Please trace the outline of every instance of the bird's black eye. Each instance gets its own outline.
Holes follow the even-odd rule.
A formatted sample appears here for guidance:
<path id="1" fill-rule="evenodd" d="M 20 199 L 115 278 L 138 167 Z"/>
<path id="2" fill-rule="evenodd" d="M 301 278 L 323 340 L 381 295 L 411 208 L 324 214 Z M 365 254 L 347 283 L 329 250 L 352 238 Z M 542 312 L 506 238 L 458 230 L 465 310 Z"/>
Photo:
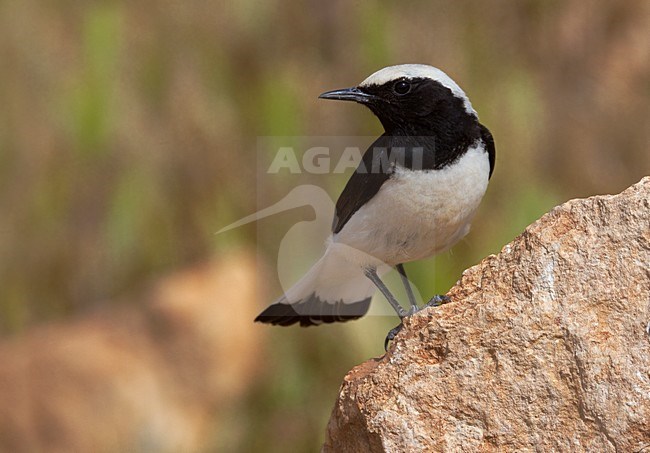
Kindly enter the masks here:
<path id="1" fill-rule="evenodd" d="M 396 82 L 393 88 L 394 92 L 399 95 L 403 95 L 408 93 L 411 88 L 411 84 L 406 81 L 403 80 Z"/>

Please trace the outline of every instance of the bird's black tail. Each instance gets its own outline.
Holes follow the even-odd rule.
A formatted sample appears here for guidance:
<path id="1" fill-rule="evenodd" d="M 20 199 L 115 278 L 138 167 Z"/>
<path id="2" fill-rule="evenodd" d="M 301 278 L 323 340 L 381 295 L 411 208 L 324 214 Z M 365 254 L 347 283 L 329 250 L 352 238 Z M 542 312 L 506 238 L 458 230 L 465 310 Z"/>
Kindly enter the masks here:
<path id="1" fill-rule="evenodd" d="M 304 277 L 287 291 L 283 296 L 257 316 L 255 321 L 277 325 L 286 326 L 298 323 L 302 326 L 318 325 L 322 323 L 343 322 L 359 318 L 366 314 L 369 308 L 371 298 L 375 291 L 373 284 L 364 274 L 359 266 L 342 259 L 341 255 L 329 249 L 324 256 L 310 269 Z"/>
<path id="2" fill-rule="evenodd" d="M 277 302 L 271 305 L 267 308 L 255 318 L 256 322 L 266 323 L 275 325 L 286 326 L 298 323 L 303 327 L 317 325 L 324 323 L 343 322 L 360 318 L 367 313 L 371 300 L 371 296 L 365 299 L 357 302 L 349 303 L 338 301 L 331 303 L 322 300 L 314 294 L 309 298 L 294 304 Z"/>

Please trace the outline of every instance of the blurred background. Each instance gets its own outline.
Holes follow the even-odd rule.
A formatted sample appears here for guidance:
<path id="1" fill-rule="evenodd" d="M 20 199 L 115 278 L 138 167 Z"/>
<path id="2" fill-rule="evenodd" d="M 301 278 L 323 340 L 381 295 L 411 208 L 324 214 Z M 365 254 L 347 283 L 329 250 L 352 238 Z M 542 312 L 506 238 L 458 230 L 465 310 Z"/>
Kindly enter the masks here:
<path id="1" fill-rule="evenodd" d="M 424 296 L 446 292 L 465 269 L 509 242 L 534 220 L 560 202 L 577 197 L 619 192 L 650 172 L 650 3 L 646 0 L 609 1 L 481 0 L 391 2 L 385 1 L 135 1 L 47 2 L 6 0 L 0 3 L 0 401 L 0 451 L 313 451 L 319 449 L 341 380 L 350 367 L 383 353 L 383 337 L 397 319 L 374 316 L 350 323 L 309 329 L 254 326 L 251 318 L 281 292 L 276 272 L 277 242 L 294 222 L 314 216 L 307 207 L 215 236 L 215 231 L 258 209 L 258 136 L 375 136 L 383 131 L 374 117 L 360 106 L 316 100 L 322 91 L 354 85 L 382 66 L 414 62 L 431 64 L 445 70 L 468 94 L 482 121 L 496 137 L 496 170 L 469 236 L 448 254 L 406 268 Z M 335 200 L 347 176 L 332 178 L 326 188 Z M 258 231 L 273 231 L 278 239 L 258 241 Z"/>

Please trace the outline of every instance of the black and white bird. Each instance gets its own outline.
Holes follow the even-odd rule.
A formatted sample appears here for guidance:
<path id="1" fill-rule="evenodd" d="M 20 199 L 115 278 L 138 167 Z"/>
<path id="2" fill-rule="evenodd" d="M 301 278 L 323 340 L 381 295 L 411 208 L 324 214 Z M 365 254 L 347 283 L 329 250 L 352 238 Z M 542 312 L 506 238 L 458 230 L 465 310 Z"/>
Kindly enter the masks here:
<path id="1" fill-rule="evenodd" d="M 419 310 L 402 264 L 433 256 L 449 249 L 469 232 L 471 221 L 487 188 L 495 163 L 495 148 L 492 134 L 481 123 L 466 94 L 449 76 L 435 67 L 419 64 L 405 64 L 380 69 L 355 87 L 324 92 L 319 98 L 357 102 L 369 108 L 379 119 L 385 131 L 369 148 L 338 199 L 331 233 L 324 255 L 305 275 L 278 300 L 263 311 L 255 321 L 284 326 L 295 324 L 306 326 L 357 319 L 367 313 L 372 295 L 379 288 L 401 319 Z M 397 269 L 406 288 L 411 308 L 405 311 L 380 278 L 393 267 Z M 447 299 L 436 295 L 428 305 L 437 305 Z M 390 331 L 386 341 L 393 339 L 402 324 Z"/>

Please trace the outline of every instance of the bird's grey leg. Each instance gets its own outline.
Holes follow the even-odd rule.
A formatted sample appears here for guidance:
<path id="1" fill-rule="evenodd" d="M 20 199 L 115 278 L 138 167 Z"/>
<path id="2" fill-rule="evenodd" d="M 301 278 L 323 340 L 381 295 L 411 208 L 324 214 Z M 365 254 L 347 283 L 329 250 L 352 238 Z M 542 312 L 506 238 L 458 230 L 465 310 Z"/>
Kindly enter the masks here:
<path id="1" fill-rule="evenodd" d="M 417 305 L 412 288 L 408 279 L 404 268 L 402 263 L 396 265 L 396 269 L 400 275 L 401 279 L 407 293 L 408 298 L 411 305 L 409 312 L 410 315 L 418 311 Z M 403 328 L 403 325 L 400 321 L 400 324 L 390 330 L 387 335 L 385 339 L 384 346 L 385 351 L 387 351 L 388 343 L 393 340 L 396 336 Z"/>
<path id="2" fill-rule="evenodd" d="M 411 305 L 411 311 L 413 312 L 417 311 L 417 305 L 413 291 L 409 281 L 402 263 L 396 265 L 396 269 L 400 275 L 401 279 L 407 293 L 407 295 Z"/>
<path id="3" fill-rule="evenodd" d="M 408 315 L 408 314 L 397 301 L 389 290 L 381 280 L 377 274 L 375 268 L 365 268 L 364 271 L 365 275 L 369 278 L 386 298 L 399 317 L 403 318 Z"/>
<path id="4" fill-rule="evenodd" d="M 397 301 L 395 298 L 378 276 L 375 268 L 366 268 L 364 271 L 366 276 L 370 279 L 386 298 L 397 314 L 402 319 L 409 315 Z M 392 341 L 402 328 L 403 325 L 400 321 L 399 325 L 389 331 L 385 339 L 384 348 L 386 351 L 389 341 Z"/>

